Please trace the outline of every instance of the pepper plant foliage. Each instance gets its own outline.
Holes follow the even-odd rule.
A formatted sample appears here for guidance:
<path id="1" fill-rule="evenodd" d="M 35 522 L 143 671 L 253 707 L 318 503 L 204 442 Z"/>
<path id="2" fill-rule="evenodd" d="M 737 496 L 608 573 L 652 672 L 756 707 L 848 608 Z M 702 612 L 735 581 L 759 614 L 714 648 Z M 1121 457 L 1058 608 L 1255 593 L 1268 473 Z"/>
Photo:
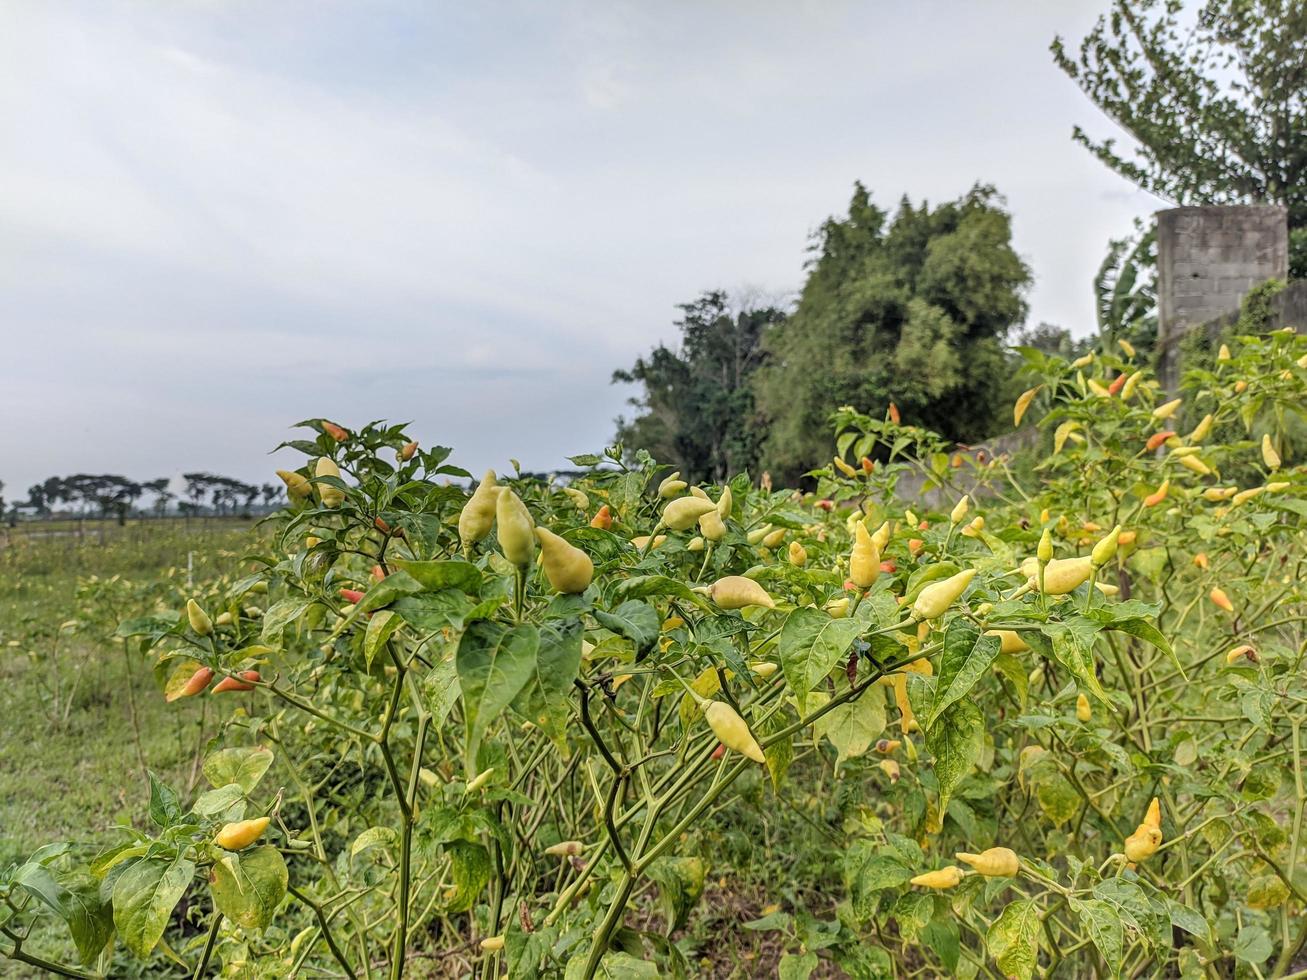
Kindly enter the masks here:
<path id="1" fill-rule="evenodd" d="M 1075 362 L 1026 351 L 1037 384 L 1018 405 L 1054 435 L 1037 485 L 1019 485 L 1003 460 L 954 457 L 934 433 L 843 407 L 834 416 L 839 465 L 814 470 L 815 495 L 758 488 L 743 474 L 704 493 L 713 507 L 688 528 L 666 508 L 692 496 L 644 454 L 576 457 L 590 474 L 570 487 L 499 476 L 536 522 L 588 556 L 594 571 L 580 593 L 556 594 L 552 561 L 510 565 L 490 533 L 458 520 L 469 499 L 445 448 L 408 452 L 402 428 L 376 424 L 352 433 L 309 421 L 296 503 L 272 520 L 274 546 L 254 552 L 249 575 L 122 623 L 118 631 L 152 652 L 165 696 L 188 695 L 201 669 L 244 685 L 202 768 L 208 785 L 192 799 L 152 778 L 145 820 L 96 853 L 75 842 L 48 845 L 0 875 L 0 950 L 62 976 L 123 975 L 125 956 L 179 961 L 191 975 L 400 977 L 417 950 L 436 957 L 441 976 L 693 976 L 702 954 L 687 931 L 710 880 L 725 872 L 727 830 L 793 853 L 813 847 L 812 824 L 831 839 L 821 891 L 774 888 L 778 906 L 747 928 L 777 933 L 783 976 L 806 976 L 824 960 L 855 978 L 917 973 L 954 976 L 1285 975 L 1300 964 L 1307 935 L 1302 733 L 1307 695 L 1302 574 L 1307 478 L 1276 450 L 1281 424 L 1304 405 L 1307 341 L 1285 332 L 1240 339 L 1229 356 L 1191 373 L 1177 405 L 1128 357 L 1104 350 Z M 49 917 L 66 921 L 72 943 L 61 960 L 27 939 Z M 900 484 L 911 476 L 940 503 L 903 499 Z"/>

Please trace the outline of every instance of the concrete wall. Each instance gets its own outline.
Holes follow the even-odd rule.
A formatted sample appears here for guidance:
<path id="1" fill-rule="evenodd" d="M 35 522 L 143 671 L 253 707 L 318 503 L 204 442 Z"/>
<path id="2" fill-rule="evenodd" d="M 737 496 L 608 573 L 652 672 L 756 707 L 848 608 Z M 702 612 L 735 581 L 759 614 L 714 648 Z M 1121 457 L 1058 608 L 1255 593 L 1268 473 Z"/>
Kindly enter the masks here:
<path id="1" fill-rule="evenodd" d="M 1176 387 L 1176 351 L 1180 339 L 1189 329 L 1237 311 L 1242 297 L 1250 288 L 1270 278 L 1287 278 L 1288 262 L 1287 210 L 1281 205 L 1215 205 L 1169 209 L 1156 213 L 1157 227 L 1160 376 L 1167 388 Z"/>

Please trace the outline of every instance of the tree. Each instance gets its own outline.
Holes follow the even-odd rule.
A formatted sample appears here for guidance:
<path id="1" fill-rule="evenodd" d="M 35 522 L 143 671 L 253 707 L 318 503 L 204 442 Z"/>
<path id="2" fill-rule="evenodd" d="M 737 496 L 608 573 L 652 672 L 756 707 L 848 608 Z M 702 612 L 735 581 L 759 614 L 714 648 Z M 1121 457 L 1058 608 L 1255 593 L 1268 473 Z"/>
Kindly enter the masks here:
<path id="1" fill-rule="evenodd" d="M 643 385 L 643 392 L 629 403 L 641 411 L 632 421 L 617 420 L 619 442 L 648 450 L 659 460 L 680 469 L 687 479 L 720 481 L 756 465 L 763 433 L 757 422 L 751 378 L 761 359 L 760 341 L 766 328 L 783 320 L 784 312 L 772 306 L 758 306 L 744 300 L 732 300 L 725 291 L 707 291 L 694 301 L 678 306 L 684 315 L 676 324 L 682 335 L 678 350 L 659 344 L 647 358 L 639 358 L 630 370 L 614 371 L 612 381 Z"/>
<path id="2" fill-rule="evenodd" d="M 1157 334 L 1156 245 L 1155 229 L 1143 227 L 1142 222 L 1136 221 L 1135 234 L 1130 237 L 1112 240 L 1094 281 L 1096 319 L 1100 334 L 1110 342 L 1122 339 L 1141 349 L 1148 350 L 1154 346 Z"/>
<path id="3" fill-rule="evenodd" d="M 932 209 L 924 202 L 919 208 L 904 198 L 891 222 L 858 182 L 845 219 L 829 218 L 814 237 L 809 272 L 796 312 L 768 333 L 765 343 L 767 359 L 757 376 L 757 401 L 771 428 L 763 454 L 765 465 L 788 481 L 820 461 L 830 444 L 828 413 L 841 404 L 878 412 L 893 400 L 908 420 L 936 429 L 951 439 L 971 441 L 993 434 L 1002 405 L 1002 386 L 993 382 L 1007 371 L 1001 338 L 1026 315 L 1023 293 L 1031 273 L 1010 246 L 1010 221 L 994 188 L 978 185 L 960 199 Z"/>
<path id="4" fill-rule="evenodd" d="M 1077 57 L 1069 54 L 1060 36 L 1051 45 L 1055 61 L 1133 141 L 1132 151 L 1119 152 L 1114 139 L 1095 140 L 1076 125 L 1073 138 L 1121 175 L 1154 194 L 1180 205 L 1215 203 L 1281 203 L 1287 205 L 1299 269 L 1307 245 L 1307 175 L 1307 4 L 1302 0 L 1205 0 L 1191 23 L 1179 0 L 1116 0 L 1081 43 Z"/>

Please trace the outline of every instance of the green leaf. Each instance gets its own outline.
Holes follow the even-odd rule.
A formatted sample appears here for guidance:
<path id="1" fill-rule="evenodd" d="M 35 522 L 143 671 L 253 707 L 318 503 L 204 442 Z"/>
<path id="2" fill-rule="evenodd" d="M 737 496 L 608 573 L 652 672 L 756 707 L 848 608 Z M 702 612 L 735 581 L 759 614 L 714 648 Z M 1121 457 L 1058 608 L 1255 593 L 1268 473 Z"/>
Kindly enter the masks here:
<path id="1" fill-rule="evenodd" d="M 385 826 L 379 826 L 366 829 L 355 838 L 350 847 L 349 858 L 352 863 L 359 854 L 373 847 L 387 847 L 397 839 L 397 833 L 393 828 Z"/>
<path id="2" fill-rule="evenodd" d="M 541 728 L 563 752 L 567 750 L 566 737 L 570 715 L 570 695 L 581 664 L 581 646 L 584 628 L 580 618 L 542 627 L 536 661 L 535 678 L 523 689 L 514 706 Z"/>
<path id="3" fill-rule="evenodd" d="M 204 792 L 197 797 L 191 809 L 192 813 L 202 817 L 209 817 L 221 822 L 229 822 L 242 819 L 245 807 L 245 792 L 239 784 L 233 782 L 218 788 Z"/>
<path id="4" fill-rule="evenodd" d="M 660 575 L 646 575 L 633 577 L 620 582 L 614 591 L 615 598 L 623 600 L 645 598 L 652 596 L 668 596 L 689 602 L 704 609 L 712 608 L 704 597 L 676 579 Z"/>
<path id="5" fill-rule="evenodd" d="M 478 896 L 490 880 L 492 868 L 489 852 L 480 844 L 457 841 L 446 846 L 451 858 L 451 870 L 454 886 L 454 893 L 448 900 L 444 910 L 450 913 L 465 912 L 474 905 Z"/>
<path id="6" fill-rule="evenodd" d="M 457 589 L 472 595 L 478 595 L 483 581 L 483 574 L 474 564 L 461 560 L 420 561 L 392 558 L 389 563 L 410 576 L 427 592 L 436 592 L 447 589 Z"/>
<path id="7" fill-rule="evenodd" d="M 1083 618 L 1078 618 L 1064 623 L 1050 623 L 1044 628 L 1052 641 L 1053 657 L 1071 672 L 1082 685 L 1106 704 L 1111 704 L 1097 677 L 1092 651 L 1093 643 L 1098 631 L 1098 626 Z"/>
<path id="8" fill-rule="evenodd" d="M 181 817 L 182 811 L 176 792 L 159 779 L 152 770 L 147 770 L 150 786 L 149 816 L 154 824 L 162 829 L 170 826 Z"/>
<path id="9" fill-rule="evenodd" d="M 951 792 L 971 769 L 980 757 L 984 746 L 984 719 L 979 707 L 970 701 L 959 701 L 946 710 L 934 725 L 926 731 L 925 742 L 934 759 L 934 769 L 940 792 L 940 811 L 946 810 Z"/>
<path id="10" fill-rule="evenodd" d="M 807 980 L 816 968 L 818 964 L 818 955 L 814 952 L 810 951 L 799 955 L 788 953 L 782 956 L 778 964 L 777 971 L 778 980 Z"/>
<path id="11" fill-rule="evenodd" d="M 604 627 L 631 640 L 635 645 L 638 652 L 644 652 L 653 647 L 659 635 L 661 623 L 656 610 L 646 602 L 634 599 L 623 602 L 611 612 L 595 610 L 594 617 Z"/>
<path id="12" fill-rule="evenodd" d="M 422 696 L 428 712 L 432 715 L 431 724 L 437 727 L 442 725 L 461 695 L 455 653 L 451 652 L 435 664 L 422 681 Z"/>
<path id="13" fill-rule="evenodd" d="M 1011 683 L 1016 692 L 1017 698 L 1020 707 L 1023 712 L 1028 702 L 1029 683 L 1028 672 L 1023 661 L 1014 655 L 1000 653 L 995 660 L 994 666 L 1003 677 Z"/>
<path id="14" fill-rule="evenodd" d="M 1108 968 L 1108 974 L 1112 976 L 1119 975 L 1122 967 L 1124 932 L 1118 912 L 1111 904 L 1100 899 L 1079 900 L 1072 897 L 1070 906 L 1103 958 Z"/>
<path id="15" fill-rule="evenodd" d="M 109 942 L 113 931 L 113 910 L 110 904 L 102 900 L 98 881 L 88 874 L 73 874 L 63 880 L 63 893 L 60 912 L 68 926 L 82 964 L 90 964 Z"/>
<path id="16" fill-rule="evenodd" d="M 1009 903 L 990 927 L 986 936 L 987 949 L 1004 975 L 1015 980 L 1031 980 L 1037 965 L 1041 924 L 1038 907 L 1034 901 L 1026 899 Z"/>
<path id="17" fill-rule="evenodd" d="M 403 624 L 404 620 L 396 613 L 390 610 L 383 610 L 375 613 L 369 621 L 364 635 L 363 650 L 366 662 L 370 669 L 376 656 L 390 636 Z"/>
<path id="18" fill-rule="evenodd" d="M 1036 789 L 1037 799 L 1040 807 L 1055 825 L 1059 826 L 1070 820 L 1079 812 L 1081 805 L 1081 797 L 1072 784 L 1059 772 L 1055 772 L 1039 779 Z"/>
<path id="19" fill-rule="evenodd" d="M 61 913 L 63 898 L 63 888 L 48 869 L 39 863 L 27 862 L 14 873 L 11 879 L 11 883 L 21 887 L 56 913 Z"/>
<path id="20" fill-rule="evenodd" d="M 274 845 L 263 845 L 236 853 L 228 853 L 211 868 L 210 881 L 215 907 L 244 929 L 262 929 L 270 923 L 287 890 L 288 872 L 283 857 Z"/>
<path id="21" fill-rule="evenodd" d="M 1266 930 L 1262 926 L 1247 925 L 1240 929 L 1231 951 L 1236 958 L 1255 965 L 1265 962 L 1273 952 L 1274 946 Z"/>
<path id="22" fill-rule="evenodd" d="M 174 908 L 185 892 L 194 875 L 195 866 L 192 861 L 179 857 L 171 861 L 161 858 L 147 858 L 138 860 L 126 867 L 115 882 L 113 890 L 113 920 L 118 933 L 129 950 L 142 959 L 149 955 L 162 936 Z"/>
<path id="23" fill-rule="evenodd" d="M 931 712 L 924 725 L 928 731 L 947 707 L 965 697 L 980 678 L 988 672 L 1000 650 L 1001 642 L 998 637 L 982 635 L 976 627 L 963 619 L 954 619 L 946 629 L 942 650 L 938 663 L 939 670 Z"/>
<path id="24" fill-rule="evenodd" d="M 1172 925 L 1185 931 L 1205 942 L 1211 942 L 1210 930 L 1206 920 L 1199 912 L 1173 899 L 1167 899 L 1168 914 Z"/>
<path id="25" fill-rule="evenodd" d="M 212 754 L 204 760 L 203 773 L 213 787 L 220 788 L 233 783 L 239 785 L 244 793 L 249 794 L 264 776 L 274 759 L 274 753 L 265 746 L 243 748 L 239 747 L 224 749 Z"/>
<path id="26" fill-rule="evenodd" d="M 878 688 L 860 695 L 856 700 L 840 705 L 818 719 L 814 726 L 814 735 L 819 738 L 825 736 L 837 748 L 837 763 L 864 755 L 884 729 L 886 721 L 885 698 L 876 696 L 880 692 Z"/>
<path id="27" fill-rule="evenodd" d="M 528 624 L 518 624 L 510 629 L 490 620 L 479 620 L 468 627 L 458 646 L 456 664 L 464 705 L 466 736 L 466 753 L 469 769 L 473 768 L 482 736 L 487 728 L 512 701 L 533 675 L 536 668 L 539 635 L 535 627 Z"/>
<path id="28" fill-rule="evenodd" d="M 669 936 L 684 925 L 691 911 L 698 902 L 703 893 L 707 870 L 707 866 L 702 858 L 695 856 L 685 857 L 665 857 L 655 860 L 649 867 L 648 876 L 657 883 L 664 920 L 664 934 Z"/>
<path id="29" fill-rule="evenodd" d="M 1163 633 L 1152 623 L 1145 619 L 1139 618 L 1130 618 L 1113 622 L 1106 628 L 1127 633 L 1145 641 L 1164 653 L 1180 673 L 1183 678 L 1187 676 L 1172 646 Z"/>
<path id="30" fill-rule="evenodd" d="M 261 622 L 261 639 L 265 642 L 279 641 L 288 626 L 299 619 L 313 603 L 306 600 L 288 598 L 280 600 L 269 607 L 265 612 Z"/>
<path id="31" fill-rule="evenodd" d="M 848 651 L 854 640 L 865 627 L 857 620 L 847 618 L 835 619 L 824 612 L 810 607 L 799 607 L 786 618 L 779 637 L 779 650 L 782 667 L 789 685 L 801 700 L 824 679 Z"/>

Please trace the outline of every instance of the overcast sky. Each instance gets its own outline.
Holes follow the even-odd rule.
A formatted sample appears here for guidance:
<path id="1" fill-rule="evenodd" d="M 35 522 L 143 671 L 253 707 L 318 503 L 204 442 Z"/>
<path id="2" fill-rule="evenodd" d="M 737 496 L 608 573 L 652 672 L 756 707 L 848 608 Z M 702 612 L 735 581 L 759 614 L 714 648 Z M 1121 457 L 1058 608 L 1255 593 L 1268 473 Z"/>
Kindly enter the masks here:
<path id="1" fill-rule="evenodd" d="M 560 465 L 565 454 L 601 449 L 630 390 L 608 378 L 659 341 L 674 341 L 675 305 L 715 286 L 790 298 L 801 283 L 808 234 L 828 215 L 842 212 L 858 178 L 889 208 L 905 193 L 939 203 L 983 180 L 997 185 L 1012 209 L 1016 247 L 1034 271 L 1030 322 L 1051 321 L 1083 335 L 1093 327 L 1091 279 L 1108 240 L 1163 204 L 1115 176 L 1069 139 L 1074 122 L 1105 135 L 1112 127 L 1052 64 L 1047 45 L 1059 31 L 1077 43 L 1107 0 L 944 2 L 365 2 L 0 0 L 0 477 L 11 500 L 46 475 L 112 471 L 141 480 L 201 468 L 262 482 L 275 464 L 265 455 L 298 419 L 325 415 L 351 427 L 369 419 L 411 420 L 422 443 L 450 445 L 467 468 Z"/>

